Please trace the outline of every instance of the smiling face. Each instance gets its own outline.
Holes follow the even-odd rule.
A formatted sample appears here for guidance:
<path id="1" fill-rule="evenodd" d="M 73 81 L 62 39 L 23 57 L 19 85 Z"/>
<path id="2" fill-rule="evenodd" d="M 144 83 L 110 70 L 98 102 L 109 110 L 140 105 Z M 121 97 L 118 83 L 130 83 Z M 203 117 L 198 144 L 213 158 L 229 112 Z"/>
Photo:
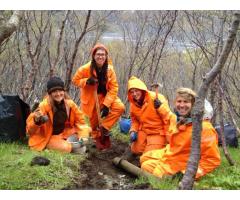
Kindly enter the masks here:
<path id="1" fill-rule="evenodd" d="M 190 99 L 186 98 L 185 98 L 182 96 L 178 95 L 176 98 L 175 103 L 175 109 L 179 114 L 181 116 L 187 116 L 191 111 L 192 107 L 192 103 Z"/>
<path id="2" fill-rule="evenodd" d="M 64 94 L 65 94 L 64 90 L 56 90 L 52 91 L 50 95 L 52 99 L 56 102 L 60 103 L 64 98 Z"/>
<path id="3" fill-rule="evenodd" d="M 98 67 L 102 67 L 104 64 L 106 60 L 107 56 L 107 52 L 103 49 L 100 49 L 96 50 L 96 51 L 94 55 L 94 59 Z"/>
<path id="4" fill-rule="evenodd" d="M 129 92 L 133 100 L 137 102 L 141 101 L 143 97 L 143 91 L 139 89 L 135 88 L 133 88 L 129 90 Z"/>

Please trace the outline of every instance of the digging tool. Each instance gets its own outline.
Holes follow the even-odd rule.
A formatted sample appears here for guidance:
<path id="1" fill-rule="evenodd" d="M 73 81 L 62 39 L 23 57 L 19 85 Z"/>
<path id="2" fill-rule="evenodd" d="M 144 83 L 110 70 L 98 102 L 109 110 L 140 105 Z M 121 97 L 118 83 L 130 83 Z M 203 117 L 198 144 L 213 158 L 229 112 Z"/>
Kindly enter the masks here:
<path id="1" fill-rule="evenodd" d="M 156 99 L 158 99 L 158 91 L 160 84 L 159 83 L 155 83 L 150 86 L 155 89 Z"/>
<path id="2" fill-rule="evenodd" d="M 102 123 L 102 121 L 100 113 L 100 107 L 97 91 L 97 86 L 96 89 L 94 91 L 94 96 L 96 103 L 96 108 L 98 120 L 98 126 L 101 127 Z"/>
<path id="3" fill-rule="evenodd" d="M 148 178 L 152 177 L 150 178 L 158 179 L 158 178 L 149 173 L 144 171 L 138 167 L 119 157 L 115 157 L 112 161 L 114 165 L 123 169 L 129 173 L 135 176 L 139 177 L 143 176 L 142 177 Z"/>
<path id="4" fill-rule="evenodd" d="M 98 129 L 99 129 L 101 133 L 101 137 L 97 137 L 96 140 L 96 145 L 97 149 L 101 149 L 99 150 L 105 149 L 110 147 L 110 140 L 109 136 L 106 137 L 108 137 L 107 139 L 103 132 L 102 127 L 102 119 L 100 113 L 100 107 L 97 91 L 97 83 L 96 86 L 94 90 L 94 96 L 96 103 L 96 108 L 98 120 Z"/>

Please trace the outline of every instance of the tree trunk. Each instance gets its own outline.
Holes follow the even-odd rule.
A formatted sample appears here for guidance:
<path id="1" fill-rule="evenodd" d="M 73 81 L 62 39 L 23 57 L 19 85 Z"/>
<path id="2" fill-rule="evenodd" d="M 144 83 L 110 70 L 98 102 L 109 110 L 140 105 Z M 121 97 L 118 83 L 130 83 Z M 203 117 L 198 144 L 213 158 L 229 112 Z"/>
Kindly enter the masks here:
<path id="1" fill-rule="evenodd" d="M 69 91 L 70 87 L 71 79 L 72 72 L 75 60 L 78 50 L 79 45 L 84 36 L 87 32 L 87 28 L 89 23 L 91 14 L 91 10 L 89 10 L 87 15 L 86 18 L 84 27 L 82 32 L 75 44 L 74 50 L 73 53 L 70 64 L 69 68 L 68 66 L 66 72 L 66 76 L 65 85 L 66 91 Z"/>
<path id="2" fill-rule="evenodd" d="M 4 41 L 4 40 L 8 38 L 13 34 L 11 33 L 15 32 L 18 26 L 23 15 L 23 11 L 14 11 L 11 17 L 7 22 L 7 23 L 1 26 L 0 29 L 0 47 L 1 45 Z"/>
<path id="3" fill-rule="evenodd" d="M 228 151 L 226 144 L 226 142 L 224 134 L 224 128 L 223 111 L 223 95 L 224 95 L 222 90 L 221 89 L 221 73 L 220 73 L 218 78 L 219 88 L 218 104 L 219 108 L 219 112 L 220 126 L 220 136 L 221 138 L 223 151 L 226 158 L 231 166 L 233 166 L 235 163 Z"/>
<path id="4" fill-rule="evenodd" d="M 206 96 L 208 88 L 210 84 L 220 72 L 224 65 L 232 48 L 233 43 L 236 37 L 236 34 L 239 26 L 240 18 L 240 13 L 238 12 L 234 14 L 234 18 L 230 29 L 229 34 L 222 51 L 218 58 L 216 63 L 209 73 L 207 73 L 198 91 L 195 103 L 193 107 L 192 114 L 193 123 L 192 140 L 191 152 L 186 171 L 179 185 L 179 189 L 192 189 L 194 182 L 199 162 L 200 156 L 200 146 L 202 126 L 202 119 L 204 106 L 204 100 Z"/>

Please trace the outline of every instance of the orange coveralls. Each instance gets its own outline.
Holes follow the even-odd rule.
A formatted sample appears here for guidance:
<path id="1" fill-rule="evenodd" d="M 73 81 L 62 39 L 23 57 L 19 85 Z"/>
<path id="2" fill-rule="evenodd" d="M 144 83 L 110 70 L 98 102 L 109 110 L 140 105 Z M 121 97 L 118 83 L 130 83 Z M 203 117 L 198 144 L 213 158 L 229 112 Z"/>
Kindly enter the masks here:
<path id="1" fill-rule="evenodd" d="M 176 116 L 174 122 L 171 126 L 169 130 L 171 134 L 170 143 L 164 149 L 151 151 L 146 153 L 141 156 L 140 160 L 142 169 L 158 177 L 161 177 L 165 175 L 173 175 L 179 172 L 184 173 L 186 169 L 187 163 L 190 155 L 192 134 L 192 123 L 180 125 L 177 130 L 176 125 Z M 220 165 L 220 155 L 217 142 L 217 134 L 211 123 L 209 121 L 205 120 L 202 125 L 201 142 L 201 152 L 199 164 L 196 176 L 196 180 L 197 179 L 212 171 Z"/>
<path id="2" fill-rule="evenodd" d="M 66 99 L 64 100 L 67 112 L 68 119 L 65 123 L 65 128 L 63 132 L 57 135 L 52 135 L 53 127 L 53 113 L 52 108 L 48 95 L 39 105 L 39 109 L 43 115 L 48 115 L 49 120 L 45 123 L 41 125 L 36 125 L 34 121 L 34 113 L 31 113 L 27 119 L 27 127 L 26 125 L 27 132 L 28 136 L 29 134 L 29 139 L 28 143 L 31 149 L 39 151 L 43 150 L 45 148 L 57 150 L 64 152 L 71 152 L 72 148 L 71 144 L 66 141 L 69 136 L 77 133 L 78 138 L 88 137 L 90 132 L 91 128 L 87 126 L 85 122 L 83 117 L 83 113 L 79 110 L 78 106 L 70 99 Z"/>
<path id="3" fill-rule="evenodd" d="M 98 124 L 98 120 L 96 112 L 96 100 L 94 97 L 94 90 L 96 90 L 96 86 L 87 85 L 86 82 L 89 77 L 91 77 L 90 68 L 91 62 L 88 63 L 80 67 L 77 71 L 73 77 L 72 82 L 75 86 L 80 87 L 81 91 L 80 92 L 81 108 L 84 113 L 90 118 L 90 122 L 92 129 L 92 137 L 95 138 L 100 137 L 100 133 L 97 129 Z M 107 93 L 105 97 L 101 94 L 98 95 L 99 102 L 100 106 L 100 110 L 105 104 L 109 109 L 109 113 L 102 121 L 102 125 L 105 129 L 110 130 L 125 110 L 124 104 L 122 103 L 120 99 L 117 95 L 118 91 L 118 84 L 116 79 L 116 75 L 112 65 L 109 62 L 108 66 L 108 70 L 107 74 L 108 78 L 106 85 Z M 96 75 L 96 71 L 94 69 L 93 73 Z"/>
<path id="4" fill-rule="evenodd" d="M 130 115 L 132 123 L 130 130 L 130 132 L 133 131 L 137 132 L 137 140 L 131 144 L 131 151 L 135 154 L 141 154 L 148 151 L 155 149 L 160 149 L 165 147 L 167 143 L 167 132 L 169 124 L 170 117 L 172 114 L 169 107 L 168 103 L 166 99 L 162 94 L 158 94 L 158 99 L 162 102 L 161 106 L 157 109 L 154 108 L 154 99 L 156 98 L 156 94 L 152 91 L 148 91 L 146 85 L 139 79 L 133 76 L 130 79 L 128 83 L 128 91 L 132 88 L 135 88 L 146 91 L 144 102 L 141 108 L 134 101 L 131 96 L 129 92 L 128 93 L 128 99 L 130 103 Z"/>

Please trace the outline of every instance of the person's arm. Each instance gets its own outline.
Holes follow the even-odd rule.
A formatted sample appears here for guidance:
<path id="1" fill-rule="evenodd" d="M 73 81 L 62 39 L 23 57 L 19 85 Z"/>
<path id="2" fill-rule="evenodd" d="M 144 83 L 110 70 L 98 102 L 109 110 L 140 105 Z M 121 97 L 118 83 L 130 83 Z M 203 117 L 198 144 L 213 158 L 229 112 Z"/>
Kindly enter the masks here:
<path id="1" fill-rule="evenodd" d="M 83 88 L 85 87 L 87 79 L 89 78 L 87 73 L 86 66 L 87 65 L 83 66 L 79 68 L 78 69 L 74 75 L 72 79 L 72 82 L 75 86 Z"/>
<path id="2" fill-rule="evenodd" d="M 221 161 L 219 149 L 218 147 L 217 134 L 215 130 L 212 126 L 210 122 L 203 122 L 203 126 L 201 136 L 201 153 L 198 170 L 196 176 L 196 178 L 199 178 L 204 175 L 212 171 L 217 167 L 219 166 Z"/>
<path id="3" fill-rule="evenodd" d="M 173 114 L 170 109 L 169 106 L 168 102 L 164 96 L 160 94 L 158 94 L 158 98 L 161 103 L 159 107 L 156 109 L 159 115 L 160 116 L 163 123 L 164 128 L 166 135 L 168 135 L 168 131 L 170 124 L 171 119 L 174 118 Z"/>
<path id="4" fill-rule="evenodd" d="M 139 122 L 134 114 L 131 109 L 130 107 L 130 113 L 131 123 L 131 127 L 129 132 L 135 131 L 133 132 L 138 132 L 139 128 Z"/>
<path id="5" fill-rule="evenodd" d="M 113 68 L 112 67 L 111 65 L 111 69 L 109 66 L 108 75 L 108 86 L 109 88 L 105 97 L 103 104 L 109 108 L 116 98 L 118 93 L 118 85 L 115 72 Z"/>
<path id="6" fill-rule="evenodd" d="M 38 120 L 36 120 L 40 118 L 39 117 L 44 115 L 44 113 L 45 113 L 43 104 L 40 104 L 38 108 L 28 116 L 26 123 L 26 131 L 28 135 L 31 135 L 37 132 L 45 122 L 41 122 Z"/>

